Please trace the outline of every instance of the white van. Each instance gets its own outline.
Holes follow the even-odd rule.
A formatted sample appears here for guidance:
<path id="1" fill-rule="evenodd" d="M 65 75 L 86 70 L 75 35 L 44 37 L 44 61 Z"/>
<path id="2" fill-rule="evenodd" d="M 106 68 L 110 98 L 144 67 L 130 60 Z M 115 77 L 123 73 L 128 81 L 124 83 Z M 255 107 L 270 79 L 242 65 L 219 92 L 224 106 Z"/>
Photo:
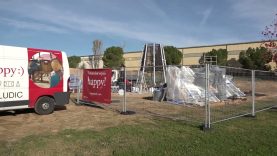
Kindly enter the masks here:
<path id="1" fill-rule="evenodd" d="M 12 110 L 30 108 L 34 108 L 35 112 L 42 115 L 53 113 L 55 105 L 64 105 L 69 103 L 69 98 L 70 94 L 68 91 L 69 66 L 66 54 L 64 52 L 53 50 L 38 49 L 7 46 L 0 45 L 0 110 Z"/>

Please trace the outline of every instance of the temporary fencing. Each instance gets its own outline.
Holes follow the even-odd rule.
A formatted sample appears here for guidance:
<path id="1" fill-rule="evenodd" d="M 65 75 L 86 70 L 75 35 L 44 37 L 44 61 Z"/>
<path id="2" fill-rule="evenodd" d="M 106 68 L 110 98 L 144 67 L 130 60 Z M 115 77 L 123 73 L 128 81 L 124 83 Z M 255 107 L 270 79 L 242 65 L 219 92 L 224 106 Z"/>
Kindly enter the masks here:
<path id="1" fill-rule="evenodd" d="M 210 128 L 212 124 L 218 123 L 224 121 L 243 116 L 256 116 L 256 113 L 262 111 L 269 109 L 277 105 L 277 95 L 275 92 L 277 89 L 277 77 L 274 72 L 253 70 L 232 67 L 216 66 L 207 64 L 196 66 L 166 66 L 166 77 L 161 70 L 152 71 L 153 67 L 149 66 L 145 67 L 144 73 L 141 73 L 141 67 L 120 67 L 113 69 L 113 73 L 111 89 L 111 98 L 112 103 L 107 107 L 120 112 L 126 112 L 130 111 L 149 116 L 160 117 L 176 120 L 188 121 L 190 123 L 195 123 L 198 125 L 204 125 L 204 128 Z M 74 74 L 82 81 L 82 70 L 76 70 Z M 79 93 L 75 94 L 76 99 L 81 99 L 81 93 L 82 87 L 78 87 Z"/>

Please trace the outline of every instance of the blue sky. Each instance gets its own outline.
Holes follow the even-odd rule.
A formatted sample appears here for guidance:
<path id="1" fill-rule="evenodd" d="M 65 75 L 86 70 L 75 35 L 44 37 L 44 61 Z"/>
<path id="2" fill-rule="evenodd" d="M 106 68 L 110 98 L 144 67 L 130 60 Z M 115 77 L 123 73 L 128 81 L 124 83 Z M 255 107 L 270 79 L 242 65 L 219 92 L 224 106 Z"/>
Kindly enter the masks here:
<path id="1" fill-rule="evenodd" d="M 27 47 L 62 50 L 66 52 L 70 55 L 87 55 L 92 54 L 92 41 L 99 38 L 103 43 L 102 51 L 111 46 L 119 46 L 124 48 L 124 51 L 135 51 L 142 50 L 144 43 L 161 43 L 165 45 L 172 45 L 178 47 L 185 47 L 206 45 L 254 41 L 263 39 L 261 33 L 267 25 L 271 24 L 277 11 L 277 0 L 189 0 L 84 0 L 0 0 L 0 44 Z"/>

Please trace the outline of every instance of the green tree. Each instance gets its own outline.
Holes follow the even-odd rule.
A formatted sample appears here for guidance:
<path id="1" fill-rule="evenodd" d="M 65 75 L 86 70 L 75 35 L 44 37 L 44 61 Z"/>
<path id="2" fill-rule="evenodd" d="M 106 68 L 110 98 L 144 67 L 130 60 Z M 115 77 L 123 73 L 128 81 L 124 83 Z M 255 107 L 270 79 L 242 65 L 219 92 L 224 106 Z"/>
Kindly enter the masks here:
<path id="1" fill-rule="evenodd" d="M 215 56 L 217 57 L 212 57 L 210 61 L 217 62 L 217 65 L 224 66 L 226 66 L 227 62 L 228 53 L 226 49 L 217 49 L 219 50 L 212 49 L 212 50 L 206 53 L 203 53 L 203 54 L 199 60 L 199 64 L 203 64 L 205 62 L 204 60 L 204 56 Z"/>
<path id="2" fill-rule="evenodd" d="M 231 58 L 231 59 L 227 61 L 226 65 L 231 67 L 235 67 L 240 68 L 242 67 L 242 65 L 239 61 L 234 58 Z"/>
<path id="3" fill-rule="evenodd" d="M 113 46 L 108 48 L 104 51 L 104 55 L 102 59 L 104 63 L 105 68 L 106 67 L 113 68 L 120 67 L 123 63 L 124 65 L 123 50 L 121 47 L 117 47 Z"/>
<path id="4" fill-rule="evenodd" d="M 70 56 L 69 58 L 68 56 L 69 67 L 72 68 L 76 68 L 81 61 L 81 58 L 78 56 Z"/>
<path id="5" fill-rule="evenodd" d="M 178 65 L 180 64 L 183 57 L 183 55 L 181 51 L 179 51 L 176 47 L 170 46 L 165 46 L 164 48 L 166 61 L 167 65 Z"/>
<path id="6" fill-rule="evenodd" d="M 243 68 L 251 69 L 262 70 L 269 70 L 271 69 L 270 66 L 267 65 L 267 63 L 271 62 L 272 58 L 272 53 L 265 48 L 266 47 L 262 47 L 260 48 L 255 48 L 257 49 L 251 48 L 249 48 L 245 51 L 240 52 L 239 57 L 239 61 L 242 65 Z"/>

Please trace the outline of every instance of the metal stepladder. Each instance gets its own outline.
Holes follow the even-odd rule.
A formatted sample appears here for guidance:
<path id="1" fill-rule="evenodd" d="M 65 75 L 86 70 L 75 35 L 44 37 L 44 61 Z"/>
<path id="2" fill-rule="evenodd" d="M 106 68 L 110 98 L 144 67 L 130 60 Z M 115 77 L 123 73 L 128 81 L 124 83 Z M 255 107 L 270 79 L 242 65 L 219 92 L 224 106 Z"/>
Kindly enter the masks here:
<path id="1" fill-rule="evenodd" d="M 148 84 L 148 82 L 146 82 L 146 75 L 145 71 L 150 72 L 154 75 L 151 76 L 153 77 L 152 82 L 152 86 L 156 86 L 156 73 L 157 71 L 161 71 L 163 72 L 162 76 L 163 76 L 164 83 L 166 83 L 166 62 L 164 50 L 163 46 L 160 44 L 151 43 L 149 44 L 145 44 L 143 52 L 141 57 L 141 61 L 140 68 L 138 71 L 138 75 L 136 83 L 136 85 L 139 89 L 139 91 L 140 93 L 149 91 L 148 90 L 150 86 L 151 88 L 151 84 Z"/>

